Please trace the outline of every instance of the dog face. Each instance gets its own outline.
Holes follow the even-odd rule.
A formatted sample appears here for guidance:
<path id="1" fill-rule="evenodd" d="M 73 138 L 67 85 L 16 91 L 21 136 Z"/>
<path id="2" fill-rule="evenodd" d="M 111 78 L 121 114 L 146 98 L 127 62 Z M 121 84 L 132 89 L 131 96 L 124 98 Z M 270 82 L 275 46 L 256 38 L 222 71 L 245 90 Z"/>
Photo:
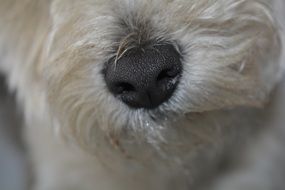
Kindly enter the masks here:
<path id="1" fill-rule="evenodd" d="M 53 0 L 51 11 L 52 23 L 45 49 L 45 62 L 42 66 L 42 73 L 47 82 L 50 104 L 62 129 L 85 145 L 90 146 L 92 140 L 100 134 L 112 134 L 121 138 L 130 139 L 151 143 L 177 141 L 195 146 L 199 144 L 218 142 L 221 135 L 216 126 L 227 125 L 227 119 L 218 110 L 240 106 L 258 106 L 262 104 L 275 83 L 278 67 L 277 60 L 280 46 L 274 18 L 270 8 L 270 4 L 263 0 L 218 0 L 214 1 L 202 0 L 153 0 L 139 1 L 129 0 L 117 1 L 85 0 L 81 1 Z M 145 87 L 149 97 L 147 105 L 134 98 L 129 98 L 128 91 L 139 90 Z M 153 77 L 158 81 L 158 75 L 164 72 L 162 87 L 158 86 L 147 89 L 152 80 L 143 77 Z M 126 76 L 126 81 L 131 83 L 131 87 L 125 86 L 119 88 L 118 92 L 112 88 L 113 82 L 119 80 L 126 83 L 120 76 Z M 151 70 L 158 67 L 158 71 Z"/>

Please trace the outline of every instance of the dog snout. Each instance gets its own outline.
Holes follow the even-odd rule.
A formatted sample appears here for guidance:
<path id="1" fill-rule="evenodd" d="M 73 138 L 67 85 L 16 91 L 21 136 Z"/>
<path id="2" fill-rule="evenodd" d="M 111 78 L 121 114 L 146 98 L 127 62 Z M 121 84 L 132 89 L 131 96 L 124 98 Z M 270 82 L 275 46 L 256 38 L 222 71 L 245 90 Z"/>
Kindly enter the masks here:
<path id="1" fill-rule="evenodd" d="M 173 94 L 179 82 L 182 70 L 182 64 L 180 55 L 173 45 L 167 44 L 159 45 L 146 48 L 138 48 L 130 50 L 123 55 L 120 59 L 111 61 L 107 64 L 105 72 L 105 81 L 110 91 L 113 95 L 132 108 L 141 108 L 152 109 L 157 107 L 161 104 L 169 99 Z"/>

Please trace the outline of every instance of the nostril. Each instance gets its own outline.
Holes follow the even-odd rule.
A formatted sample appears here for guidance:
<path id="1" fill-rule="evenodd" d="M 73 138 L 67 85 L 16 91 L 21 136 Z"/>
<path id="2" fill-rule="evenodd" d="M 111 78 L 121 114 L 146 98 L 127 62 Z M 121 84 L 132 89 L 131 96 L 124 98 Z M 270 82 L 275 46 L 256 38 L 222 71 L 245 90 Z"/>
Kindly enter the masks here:
<path id="1" fill-rule="evenodd" d="M 172 69 L 165 69 L 160 72 L 157 78 L 157 80 L 158 82 L 167 80 L 172 79 L 178 76 L 180 72 L 180 71 L 174 68 L 170 68 Z"/>
<path id="2" fill-rule="evenodd" d="M 157 78 L 157 81 L 161 81 L 170 77 L 169 72 L 171 71 L 168 69 L 166 70 L 162 70 L 164 71 L 160 72 Z"/>
<path id="3" fill-rule="evenodd" d="M 132 85 L 128 83 L 124 82 L 118 82 L 120 83 L 116 83 L 114 86 L 114 89 L 113 90 L 116 95 L 126 94 L 131 92 L 135 91 L 135 87 Z"/>

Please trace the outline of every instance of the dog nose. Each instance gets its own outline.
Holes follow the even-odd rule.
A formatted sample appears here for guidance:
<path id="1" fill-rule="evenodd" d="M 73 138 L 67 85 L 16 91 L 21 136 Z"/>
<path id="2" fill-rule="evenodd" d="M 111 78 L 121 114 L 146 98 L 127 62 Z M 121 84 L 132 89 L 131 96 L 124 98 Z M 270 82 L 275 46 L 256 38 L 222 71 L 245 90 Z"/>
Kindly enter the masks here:
<path id="1" fill-rule="evenodd" d="M 107 86 L 113 95 L 132 108 L 140 108 L 153 109 L 169 99 L 173 93 L 179 81 L 182 70 L 182 67 L 180 55 L 174 47 L 173 45 L 167 44 L 162 45 L 157 45 L 150 48 L 139 48 L 130 50 L 123 55 L 117 62 L 113 61 L 107 64 L 105 72 L 105 79 Z"/>

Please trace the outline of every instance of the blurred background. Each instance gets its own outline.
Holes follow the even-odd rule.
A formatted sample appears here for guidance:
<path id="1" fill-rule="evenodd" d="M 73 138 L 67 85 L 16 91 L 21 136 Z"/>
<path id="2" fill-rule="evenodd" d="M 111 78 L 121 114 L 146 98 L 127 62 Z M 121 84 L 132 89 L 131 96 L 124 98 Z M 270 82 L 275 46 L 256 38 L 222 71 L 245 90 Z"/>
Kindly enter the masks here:
<path id="1" fill-rule="evenodd" d="M 7 88 L 6 90 L 4 78 L 0 75 L 0 190 L 26 190 L 31 176 L 29 171 L 28 162 L 26 155 L 24 144 L 21 137 L 22 124 L 19 109 L 17 109 L 13 95 L 7 93 Z"/>

